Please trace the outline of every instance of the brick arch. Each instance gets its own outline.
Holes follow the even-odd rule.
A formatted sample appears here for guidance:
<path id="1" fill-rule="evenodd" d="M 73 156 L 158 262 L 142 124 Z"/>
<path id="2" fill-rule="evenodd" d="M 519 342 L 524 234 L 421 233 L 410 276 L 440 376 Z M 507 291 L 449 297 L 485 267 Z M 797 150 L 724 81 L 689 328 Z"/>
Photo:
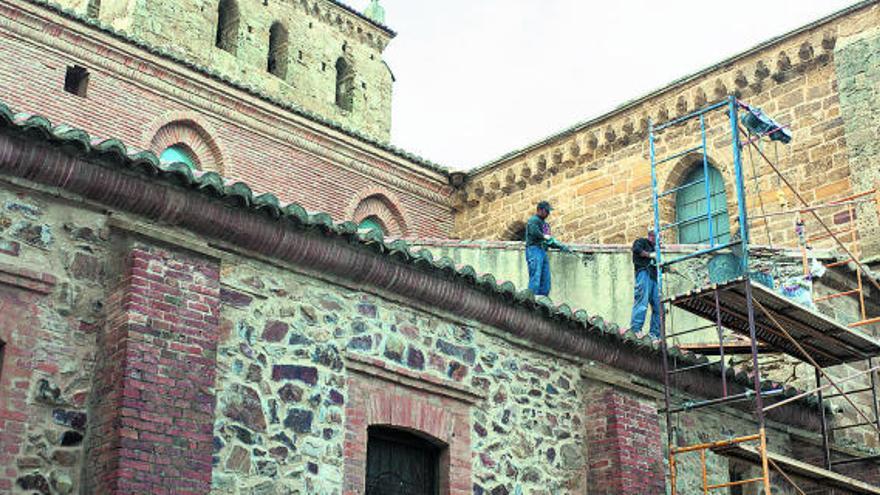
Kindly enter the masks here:
<path id="1" fill-rule="evenodd" d="M 502 239 L 510 241 L 523 241 L 525 236 L 526 222 L 522 220 L 516 220 L 509 223 L 502 234 Z"/>
<path id="2" fill-rule="evenodd" d="M 471 438 L 470 405 L 437 392 L 441 382 L 415 380 L 407 385 L 385 380 L 392 377 L 371 375 L 375 371 L 369 371 L 365 374 L 353 372 L 347 380 L 348 398 L 346 405 L 344 481 L 343 495 L 363 494 L 367 460 L 367 445 L 370 426 L 380 426 L 403 430 L 416 434 L 441 447 L 439 473 L 440 492 L 452 495 L 465 495 L 471 493 L 472 482 L 471 461 Z M 394 367 L 386 368 L 381 369 L 394 375 Z M 433 385 L 431 389 L 422 387 L 429 384 Z"/>
<path id="3" fill-rule="evenodd" d="M 401 204 L 398 198 L 392 192 L 379 188 L 371 188 L 359 193 L 350 204 L 345 216 L 354 222 L 359 223 L 371 216 L 379 219 L 381 224 L 386 227 L 388 236 L 401 237 L 407 235 L 409 222 L 405 217 L 403 212 L 399 206 Z"/>
<path id="4" fill-rule="evenodd" d="M 222 175 L 224 170 L 223 157 L 223 152 L 216 140 L 212 137 L 215 133 L 200 117 L 186 112 L 174 112 L 164 116 L 153 123 L 147 131 L 145 140 L 150 143 L 149 148 L 158 155 L 168 147 L 177 144 L 182 144 L 191 151 L 200 170 L 217 172 Z"/>

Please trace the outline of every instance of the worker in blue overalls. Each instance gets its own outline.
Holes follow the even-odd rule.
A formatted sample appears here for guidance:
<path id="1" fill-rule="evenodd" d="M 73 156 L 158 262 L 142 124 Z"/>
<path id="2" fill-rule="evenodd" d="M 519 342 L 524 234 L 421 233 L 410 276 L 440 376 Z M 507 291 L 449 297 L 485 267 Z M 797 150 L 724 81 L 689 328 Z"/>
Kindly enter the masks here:
<path id="1" fill-rule="evenodd" d="M 550 293 L 551 283 L 550 267 L 547 253 L 548 248 L 557 248 L 565 252 L 571 252 L 568 247 L 554 239 L 551 235 L 550 227 L 546 220 L 553 209 L 548 201 L 541 201 L 537 205 L 535 214 L 527 221 L 525 236 L 526 249 L 525 254 L 529 276 L 528 288 L 537 296 L 546 296 Z"/>

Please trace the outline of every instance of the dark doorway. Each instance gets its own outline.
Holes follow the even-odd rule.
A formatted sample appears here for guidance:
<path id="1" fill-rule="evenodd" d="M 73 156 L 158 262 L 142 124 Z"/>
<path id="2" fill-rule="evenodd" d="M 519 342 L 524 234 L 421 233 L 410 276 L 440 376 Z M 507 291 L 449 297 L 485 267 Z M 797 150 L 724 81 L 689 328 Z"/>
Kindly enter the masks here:
<path id="1" fill-rule="evenodd" d="M 441 448 L 426 439 L 406 431 L 385 427 L 369 427 L 368 435 L 366 481 L 366 495 L 439 495 L 438 473 Z"/>

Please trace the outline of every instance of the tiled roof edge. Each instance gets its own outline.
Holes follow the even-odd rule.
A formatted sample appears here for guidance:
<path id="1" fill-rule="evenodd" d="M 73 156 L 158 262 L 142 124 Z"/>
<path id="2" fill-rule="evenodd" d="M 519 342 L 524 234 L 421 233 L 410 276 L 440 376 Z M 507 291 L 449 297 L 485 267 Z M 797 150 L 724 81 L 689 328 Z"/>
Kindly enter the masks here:
<path id="1" fill-rule="evenodd" d="M 303 230 L 318 230 L 329 236 L 355 243 L 389 258 L 444 277 L 451 277 L 481 292 L 490 293 L 524 309 L 538 311 L 542 316 L 578 332 L 594 332 L 593 336 L 612 341 L 618 345 L 628 346 L 650 358 L 660 359 L 660 348 L 647 337 L 640 337 L 630 330 L 622 329 L 613 323 L 607 323 L 599 316 L 590 316 L 584 309 L 574 309 L 566 304 L 555 305 L 548 297 L 534 295 L 528 289 L 519 290 L 509 281 L 500 282 L 491 274 L 479 274 L 471 265 L 457 266 L 448 256 L 437 259 L 426 249 L 416 251 L 404 240 L 387 241 L 376 231 L 361 232 L 353 222 L 335 223 L 328 213 L 310 213 L 296 202 L 281 206 L 277 197 L 270 193 L 256 194 L 247 183 L 228 181 L 215 172 L 199 172 L 182 163 L 163 163 L 153 152 L 130 149 L 119 139 L 93 139 L 86 131 L 65 125 L 53 126 L 47 118 L 31 114 L 18 114 L 0 101 L 0 132 L 10 132 L 22 138 L 38 139 L 66 149 L 68 153 L 78 154 L 131 173 L 140 174 L 144 179 L 162 182 L 170 187 L 177 186 L 224 201 L 228 204 L 276 220 L 291 220 L 284 225 Z M 709 363 L 708 358 L 670 346 L 669 356 L 684 365 Z M 751 382 L 746 371 L 727 368 L 728 379 L 748 388 Z M 764 382 L 766 389 L 784 387 L 783 397 L 790 397 L 799 393 L 795 388 L 777 383 Z M 720 374 L 721 367 L 717 362 L 703 368 L 704 372 Z M 799 403 L 815 408 L 815 399 L 809 398 Z"/>

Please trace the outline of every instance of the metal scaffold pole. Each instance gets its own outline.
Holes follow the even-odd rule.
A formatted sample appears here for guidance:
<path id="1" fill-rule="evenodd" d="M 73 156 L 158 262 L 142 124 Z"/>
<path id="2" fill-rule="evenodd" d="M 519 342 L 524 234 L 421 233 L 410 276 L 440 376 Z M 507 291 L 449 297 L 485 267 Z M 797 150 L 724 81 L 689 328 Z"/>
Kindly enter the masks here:
<path id="1" fill-rule="evenodd" d="M 819 315 L 813 309 L 797 306 L 751 279 L 749 205 L 742 151 L 745 146 L 753 147 L 789 188 L 794 189 L 757 145 L 764 138 L 777 139 L 785 126 L 777 125 L 758 111 L 732 97 L 664 123 L 649 122 L 648 133 L 658 291 L 661 296 L 660 331 L 669 474 L 672 495 L 677 495 L 684 465 L 677 457 L 693 453 L 698 453 L 703 492 L 747 484 L 761 484 L 764 493 L 771 494 L 770 469 L 777 471 L 798 493 L 805 493 L 790 474 L 833 488 L 860 488 L 859 493 L 880 493 L 879 489 L 831 471 L 833 464 L 827 416 L 823 402 L 826 388 L 834 388 L 867 424 L 880 430 L 880 417 L 876 387 L 876 368 L 870 360 L 866 370 L 837 381 L 822 368 L 880 356 L 880 342 Z M 823 468 L 815 467 L 770 451 L 766 420 L 768 411 L 792 405 L 809 395 L 818 395 L 822 434 Z M 687 437 L 676 429 L 676 416 L 707 407 L 727 406 L 744 407 L 744 401 L 753 401 L 750 409 L 757 432 L 687 445 Z M 671 349 L 682 337 L 708 333 L 711 328 L 718 341 L 717 349 L 701 343 L 690 347 L 719 356 L 720 362 L 710 369 L 720 369 L 720 395 L 695 401 L 676 398 L 675 376 L 686 373 L 706 373 L 714 362 L 680 362 Z M 710 179 L 715 168 L 710 167 L 708 129 L 720 121 L 729 127 L 732 171 L 736 197 L 738 229 L 732 237 L 715 223 L 727 210 L 719 207 Z M 815 367 L 816 387 L 809 391 L 787 398 L 781 389 L 763 389 L 761 352 L 783 352 Z M 674 264 L 691 261 L 688 271 L 704 265 L 692 262 L 713 256 L 705 266 L 722 256 L 733 256 L 738 265 L 737 274 L 719 281 L 709 268 L 708 284 L 675 295 L 665 277 Z M 858 294 L 862 321 L 874 321 L 866 315 L 862 283 L 864 266 L 853 257 L 859 248 L 847 249 L 816 213 L 822 208 L 843 205 L 852 221 L 855 203 L 876 192 L 871 190 L 818 207 L 805 204 L 796 212 L 811 213 L 858 268 L 858 290 L 839 293 L 825 299 Z M 760 469 L 759 477 L 716 484 L 708 468 L 709 451 L 754 462 Z M 706 244 L 683 254 L 665 256 L 662 247 L 666 241 L 681 242 L 681 231 L 696 224 L 703 225 Z M 838 383 L 868 376 L 872 385 L 859 391 L 871 391 L 873 419 L 863 413 Z M 699 206 L 693 217 L 670 219 L 663 201 L 684 193 Z M 661 190 L 661 184 L 669 184 L 669 173 L 660 167 L 690 159 L 700 175 L 689 174 L 686 183 Z M 729 380 L 725 353 L 748 354 L 749 384 Z M 672 311 L 685 310 L 713 323 L 679 331 L 675 326 Z M 693 120 L 699 125 L 699 138 L 688 142 L 684 136 Z M 740 343 L 727 347 L 725 333 L 740 335 Z M 663 132 L 675 127 L 687 127 L 668 139 Z M 762 202 L 760 218 L 765 219 L 780 212 L 765 213 Z M 751 164 L 758 193 L 757 168 Z M 749 126 L 750 135 L 741 129 L 743 125 Z M 851 242 L 858 236 L 850 229 Z"/>

